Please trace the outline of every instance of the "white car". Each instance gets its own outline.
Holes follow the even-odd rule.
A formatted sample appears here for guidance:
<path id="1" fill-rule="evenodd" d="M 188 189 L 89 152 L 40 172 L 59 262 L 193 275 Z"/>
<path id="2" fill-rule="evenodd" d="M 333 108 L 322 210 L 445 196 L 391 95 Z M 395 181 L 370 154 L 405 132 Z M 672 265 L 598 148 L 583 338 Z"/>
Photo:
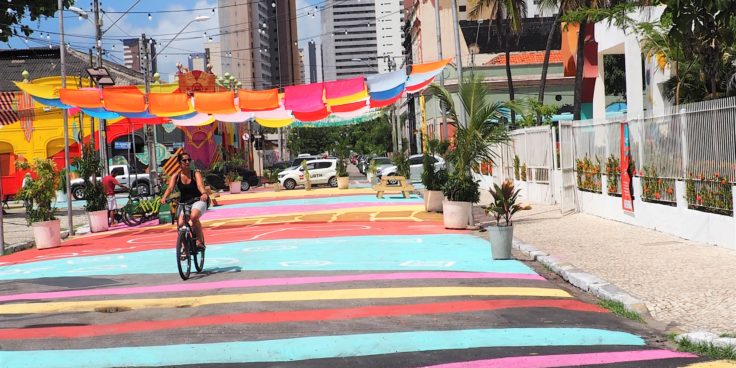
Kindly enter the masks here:
<path id="1" fill-rule="evenodd" d="M 408 160 L 410 168 L 410 181 L 420 181 L 423 171 L 423 154 L 411 155 Z M 377 177 L 379 178 L 379 181 L 382 176 L 392 176 L 396 175 L 397 167 L 394 165 L 380 169 L 377 173 Z M 445 169 L 445 162 L 442 158 L 437 156 L 433 156 L 432 158 L 434 162 L 435 170 Z"/>
<path id="2" fill-rule="evenodd" d="M 316 160 L 305 161 L 310 175 L 310 181 L 312 185 L 328 184 L 332 187 L 337 187 L 337 159 L 318 159 Z M 298 185 L 304 185 L 305 181 L 304 174 L 301 166 L 287 169 L 278 174 L 279 181 L 282 186 L 289 190 L 293 189 Z"/>

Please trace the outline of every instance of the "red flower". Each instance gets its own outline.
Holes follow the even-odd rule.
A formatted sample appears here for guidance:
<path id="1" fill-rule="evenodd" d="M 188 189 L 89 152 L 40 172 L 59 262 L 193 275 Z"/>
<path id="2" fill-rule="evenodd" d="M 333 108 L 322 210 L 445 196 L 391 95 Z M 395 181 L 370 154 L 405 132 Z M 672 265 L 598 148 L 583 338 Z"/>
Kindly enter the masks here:
<path id="1" fill-rule="evenodd" d="M 659 200 L 661 198 L 661 194 L 658 192 L 657 191 L 654 195 L 655 199 Z"/>
<path id="2" fill-rule="evenodd" d="M 720 172 L 717 172 L 713 175 L 717 178 L 721 177 L 720 176 Z"/>
<path id="3" fill-rule="evenodd" d="M 696 196 L 696 200 L 698 203 L 702 203 L 703 201 L 701 196 L 699 195 Z"/>
<path id="4" fill-rule="evenodd" d="M 726 179 L 725 178 L 721 180 L 721 184 L 724 184 L 725 185 L 726 183 Z"/>

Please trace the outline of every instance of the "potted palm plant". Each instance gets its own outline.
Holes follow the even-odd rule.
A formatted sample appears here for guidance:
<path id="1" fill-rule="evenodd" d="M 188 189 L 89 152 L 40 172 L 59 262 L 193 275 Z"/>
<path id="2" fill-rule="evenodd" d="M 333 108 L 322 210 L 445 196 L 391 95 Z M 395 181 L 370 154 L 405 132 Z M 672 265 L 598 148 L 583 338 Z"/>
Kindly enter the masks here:
<path id="1" fill-rule="evenodd" d="M 304 184 L 307 191 L 311 190 L 311 180 L 310 175 L 306 161 L 303 161 L 301 165 L 305 183 Z"/>
<path id="2" fill-rule="evenodd" d="M 236 194 L 241 193 L 241 185 L 242 177 L 235 171 L 230 171 L 226 174 L 225 179 L 229 186 L 230 194 Z"/>
<path id="3" fill-rule="evenodd" d="M 442 204 L 444 197 L 442 191 L 442 187 L 446 184 L 447 178 L 447 174 L 446 170 L 441 170 L 435 171 L 435 166 L 433 158 L 440 143 L 438 140 L 430 140 L 427 145 L 427 149 L 424 153 L 423 158 L 423 163 L 422 182 L 425 188 L 424 197 L 425 210 L 428 212 L 442 212 Z"/>
<path id="4" fill-rule="evenodd" d="M 429 91 L 433 96 L 437 97 L 448 118 L 456 127 L 454 138 L 454 149 L 449 152 L 448 161 L 452 169 L 448 174 L 448 179 L 443 188 L 443 192 L 446 198 L 443 204 L 443 216 L 446 227 L 452 229 L 464 229 L 469 223 L 473 203 L 478 202 L 480 197 L 479 186 L 473 176 L 473 168 L 477 167 L 484 162 L 492 162 L 493 157 L 492 146 L 508 142 L 507 128 L 501 111 L 506 105 L 499 102 L 489 102 L 488 93 L 481 77 L 472 74 L 465 79 L 461 86 L 458 95 L 461 104 L 456 106 L 454 98 L 446 88 L 435 84 L 429 87 Z M 459 124 L 461 113 L 465 124 Z"/>
<path id="5" fill-rule="evenodd" d="M 338 189 L 349 189 L 349 178 L 347 170 L 346 159 L 342 157 L 338 157 L 336 169 L 336 173 L 338 182 Z"/>
<path id="6" fill-rule="evenodd" d="M 106 197 L 101 182 L 96 180 L 98 173 L 102 168 L 99 154 L 91 143 L 83 146 L 83 154 L 81 158 L 76 158 L 73 163 L 77 167 L 84 182 L 84 198 L 86 201 L 85 210 L 88 216 L 90 231 L 94 233 L 99 232 L 107 231 L 109 227 L 108 214 L 106 203 Z"/>
<path id="7" fill-rule="evenodd" d="M 490 189 L 490 193 L 493 199 L 489 205 L 484 207 L 486 214 L 493 215 L 496 222 L 487 228 L 490 239 L 493 259 L 507 259 L 511 258 L 511 251 L 513 236 L 513 226 L 512 219 L 513 215 L 519 211 L 532 209 L 530 206 L 524 206 L 516 203 L 520 189 L 515 190 L 512 180 L 505 180 L 501 186 L 494 183 L 494 187 Z M 503 218 L 504 223 L 500 222 Z"/>
<path id="8" fill-rule="evenodd" d="M 41 249 L 57 247 L 61 244 L 60 224 L 60 220 L 56 219 L 54 215 L 55 208 L 51 205 L 55 198 L 55 191 L 58 186 L 59 178 L 55 163 L 51 160 L 46 160 L 36 159 L 32 166 L 26 161 L 19 161 L 17 167 L 22 170 L 27 170 L 32 169 L 35 174 L 35 179 L 30 180 L 20 189 L 18 197 L 25 202 L 26 220 L 29 226 L 32 226 L 36 248 Z"/>
<path id="9" fill-rule="evenodd" d="M 269 183 L 273 185 L 274 191 L 279 191 L 281 190 L 281 186 L 278 179 L 278 170 L 274 168 L 270 169 L 268 169 L 264 170 L 264 179 Z"/>

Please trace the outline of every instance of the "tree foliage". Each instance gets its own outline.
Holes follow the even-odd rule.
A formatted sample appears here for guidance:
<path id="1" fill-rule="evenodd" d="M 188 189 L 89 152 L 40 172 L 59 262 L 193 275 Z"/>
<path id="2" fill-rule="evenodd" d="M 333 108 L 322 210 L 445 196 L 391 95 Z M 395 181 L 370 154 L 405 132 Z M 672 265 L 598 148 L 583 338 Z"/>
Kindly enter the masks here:
<path id="1" fill-rule="evenodd" d="M 1 3 L 0 9 L 0 30 L 3 30 L 0 34 L 0 41 L 7 42 L 10 37 L 20 35 L 29 36 L 34 32 L 31 26 L 19 24 L 26 19 L 40 23 L 41 20 L 52 16 L 58 11 L 58 4 L 57 0 L 14 0 Z M 74 4 L 74 0 L 64 0 L 63 5 L 65 9 Z"/>
<path id="2" fill-rule="evenodd" d="M 604 65 L 605 75 L 604 82 L 606 94 L 607 95 L 621 96 L 626 99 L 626 72 L 625 59 L 624 55 L 604 55 Z"/>
<path id="3" fill-rule="evenodd" d="M 383 114 L 376 119 L 359 124 L 341 127 L 306 128 L 291 128 L 288 138 L 288 147 L 294 153 L 309 153 L 314 154 L 327 151 L 335 151 L 340 136 L 343 132 L 348 138 L 345 142 L 354 152 L 365 154 L 384 155 L 392 150 L 391 137 L 391 127 L 387 114 Z"/>

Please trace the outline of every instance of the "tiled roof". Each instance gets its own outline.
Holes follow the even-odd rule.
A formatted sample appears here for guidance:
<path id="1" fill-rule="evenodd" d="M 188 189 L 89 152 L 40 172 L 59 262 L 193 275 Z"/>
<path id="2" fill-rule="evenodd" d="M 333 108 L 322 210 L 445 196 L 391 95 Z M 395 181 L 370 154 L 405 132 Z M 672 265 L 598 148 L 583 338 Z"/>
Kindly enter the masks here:
<path id="1" fill-rule="evenodd" d="M 514 52 L 510 53 L 511 59 L 510 65 L 520 65 L 543 64 L 545 51 L 534 51 L 532 52 Z M 500 54 L 484 64 L 485 66 L 497 66 L 506 64 L 506 58 L 505 54 Z M 563 56 L 561 50 L 552 50 L 550 53 L 550 63 L 563 63 Z"/>
<path id="2" fill-rule="evenodd" d="M 27 70 L 30 74 L 30 78 L 34 79 L 60 75 L 60 56 L 59 47 L 51 48 L 13 49 L 0 51 L 0 91 L 15 91 L 19 89 L 11 82 L 22 80 L 21 72 Z M 118 64 L 103 60 L 103 65 L 108 69 L 118 85 L 143 84 L 143 74 Z M 86 69 L 89 65 L 89 56 L 82 52 L 69 48 L 66 54 L 66 70 L 67 76 L 78 76 L 87 77 Z"/>

